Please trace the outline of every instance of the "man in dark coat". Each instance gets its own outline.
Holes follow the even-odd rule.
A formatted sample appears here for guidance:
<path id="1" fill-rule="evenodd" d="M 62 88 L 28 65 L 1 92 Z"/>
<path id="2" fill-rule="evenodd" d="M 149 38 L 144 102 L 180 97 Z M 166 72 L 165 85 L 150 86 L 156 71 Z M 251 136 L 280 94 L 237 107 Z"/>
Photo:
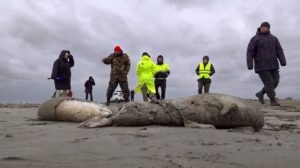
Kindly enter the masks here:
<path id="1" fill-rule="evenodd" d="M 54 96 L 55 97 L 67 96 L 67 93 L 70 92 L 71 88 L 71 67 L 75 66 L 74 65 L 74 61 L 73 57 L 68 50 L 62 50 L 60 54 L 58 59 L 54 62 L 52 71 L 51 78 L 52 79 L 54 80 L 55 88 L 56 90 Z"/>
<path id="2" fill-rule="evenodd" d="M 213 64 L 209 62 L 209 58 L 208 56 L 204 56 L 203 58 L 203 62 L 197 65 L 196 69 L 195 70 L 196 75 L 197 73 L 198 79 L 198 94 L 202 94 L 204 87 L 204 93 L 209 93 L 210 86 L 211 82 L 211 76 L 215 74 L 215 70 Z"/>
<path id="3" fill-rule="evenodd" d="M 279 66 L 278 59 L 282 67 L 286 65 L 286 61 L 284 53 L 279 41 L 275 36 L 271 34 L 270 29 L 270 24 L 267 22 L 263 22 L 260 27 L 257 31 L 256 35 L 250 40 L 247 51 L 247 65 L 249 70 L 252 70 L 254 65 L 255 72 L 259 75 L 264 85 L 261 91 L 259 91 L 256 95 L 261 103 L 264 104 L 264 95 L 266 92 L 270 100 L 272 106 L 281 106 L 276 100 L 275 95 L 276 97 L 275 89 L 279 83 Z"/>
<path id="4" fill-rule="evenodd" d="M 102 59 L 103 64 L 111 65 L 111 71 L 109 85 L 107 91 L 107 101 L 106 103 L 107 107 L 110 103 L 110 100 L 114 92 L 118 85 L 119 84 L 123 93 L 123 95 L 125 102 L 129 102 L 129 92 L 127 75 L 128 75 L 130 68 L 131 65 L 129 57 L 125 52 L 124 54 L 120 46 L 116 46 L 114 49 L 114 53 L 111 54 L 107 57 Z"/>
<path id="5" fill-rule="evenodd" d="M 93 90 L 93 86 L 95 86 L 95 82 L 92 76 L 91 75 L 87 81 L 86 80 L 84 87 L 85 85 L 86 100 L 88 100 L 88 95 L 90 95 L 90 101 L 93 101 L 93 92 L 92 94 Z"/>

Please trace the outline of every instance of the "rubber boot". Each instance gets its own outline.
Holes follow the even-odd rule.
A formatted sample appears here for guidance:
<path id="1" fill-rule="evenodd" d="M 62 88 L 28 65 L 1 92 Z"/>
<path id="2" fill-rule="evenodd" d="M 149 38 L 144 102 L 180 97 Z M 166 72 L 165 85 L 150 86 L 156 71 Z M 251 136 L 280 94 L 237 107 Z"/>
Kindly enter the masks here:
<path id="1" fill-rule="evenodd" d="M 261 90 L 260 92 L 256 93 L 256 96 L 261 104 L 265 104 L 264 100 L 264 96 Z"/>
<path id="2" fill-rule="evenodd" d="M 157 99 L 156 101 L 156 96 L 153 94 L 149 94 L 150 102 L 151 103 L 156 103 Z"/>
<path id="3" fill-rule="evenodd" d="M 110 104 L 110 98 L 107 98 L 106 105 L 107 106 L 111 105 Z"/>
<path id="4" fill-rule="evenodd" d="M 280 106 L 280 104 L 276 101 L 275 97 L 274 97 L 270 99 L 271 105 L 272 106 Z"/>

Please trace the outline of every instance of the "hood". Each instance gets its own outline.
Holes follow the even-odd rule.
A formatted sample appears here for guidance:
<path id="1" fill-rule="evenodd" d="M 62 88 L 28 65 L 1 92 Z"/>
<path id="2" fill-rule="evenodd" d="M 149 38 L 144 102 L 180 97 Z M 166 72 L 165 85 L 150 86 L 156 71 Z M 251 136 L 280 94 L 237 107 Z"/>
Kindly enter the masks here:
<path id="1" fill-rule="evenodd" d="M 157 64 L 160 65 L 164 64 L 164 57 L 161 55 L 160 54 L 157 58 Z M 158 58 L 162 58 L 162 62 L 160 63 L 158 62 Z"/>
<path id="2" fill-rule="evenodd" d="M 61 60 L 65 60 L 64 57 L 66 53 L 69 53 L 70 55 L 70 51 L 66 50 L 62 50 L 59 56 L 60 61 Z"/>
<path id="3" fill-rule="evenodd" d="M 151 58 L 147 55 L 143 55 L 141 59 L 144 60 L 151 60 Z"/>
<path id="4" fill-rule="evenodd" d="M 89 80 L 94 80 L 92 76 L 91 77 L 90 75 Z"/>

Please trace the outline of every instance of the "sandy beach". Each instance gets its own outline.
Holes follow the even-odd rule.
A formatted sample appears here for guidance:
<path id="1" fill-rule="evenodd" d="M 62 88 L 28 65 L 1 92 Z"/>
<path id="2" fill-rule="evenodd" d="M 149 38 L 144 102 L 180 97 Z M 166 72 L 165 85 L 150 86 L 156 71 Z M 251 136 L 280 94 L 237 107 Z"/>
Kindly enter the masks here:
<path id="1" fill-rule="evenodd" d="M 45 167 L 53 168 L 62 167 L 67 168 L 112 167 L 133 168 L 164 167 L 175 168 L 179 167 L 188 168 L 200 167 L 241 168 L 251 167 L 296 168 L 300 167 L 300 101 L 290 100 L 281 101 L 282 107 L 277 107 L 261 106 L 255 101 L 248 101 L 256 106 L 260 106 L 265 115 L 265 126 L 260 132 L 256 133 L 250 128 L 228 129 L 217 130 L 211 129 L 196 129 L 180 127 L 146 126 L 148 127 L 111 127 L 91 129 L 78 128 L 76 123 L 39 121 L 36 113 L 37 107 L 33 105 L 32 107 L 4 106 L 0 107 L 0 168 L 11 168 L 28 167 L 32 168 Z"/>

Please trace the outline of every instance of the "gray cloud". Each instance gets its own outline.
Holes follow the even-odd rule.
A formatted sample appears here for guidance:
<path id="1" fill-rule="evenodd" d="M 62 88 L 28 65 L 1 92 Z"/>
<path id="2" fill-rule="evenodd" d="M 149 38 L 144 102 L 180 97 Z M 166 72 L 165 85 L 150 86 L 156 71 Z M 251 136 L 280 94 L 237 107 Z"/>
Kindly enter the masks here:
<path id="1" fill-rule="evenodd" d="M 217 72 L 213 79 L 212 92 L 220 92 L 253 99 L 255 92 L 261 88 L 262 84 L 257 75 L 252 71 L 248 71 L 246 67 L 246 52 L 247 44 L 261 22 L 267 20 L 271 23 L 272 33 L 278 37 L 283 45 L 289 66 L 281 68 L 281 83 L 277 90 L 279 98 L 289 96 L 300 98 L 299 92 L 300 80 L 298 76 L 300 71 L 298 67 L 300 62 L 298 46 L 300 42 L 300 34 L 296 33 L 300 24 L 298 12 L 300 5 L 299 1 L 293 0 L 283 2 L 278 0 L 270 1 L 257 0 L 253 1 L 234 0 L 226 3 L 220 0 L 196 0 L 183 1 L 179 0 L 150 1 L 142 0 L 132 0 L 128 1 L 114 0 L 109 2 L 102 0 L 95 1 L 47 0 L 36 1 L 30 0 L 0 1 L 0 14 L 7 17 L 0 17 L 0 36 L 1 40 L 0 51 L 0 102 L 39 102 L 48 98 L 54 90 L 53 81 L 46 80 L 50 75 L 53 63 L 62 49 L 70 49 L 75 58 L 75 66 L 72 70 L 72 87 L 76 97 L 83 97 L 83 84 L 90 74 L 96 79 L 95 97 L 99 101 L 105 100 L 105 94 L 109 77 L 110 67 L 101 63 L 100 58 L 109 55 L 116 44 L 120 44 L 129 55 L 132 62 L 132 66 L 129 76 L 130 89 L 134 88 L 137 82 L 135 71 L 136 65 L 143 51 L 149 52 L 154 62 L 157 55 L 162 54 L 171 68 L 171 75 L 168 81 L 167 97 L 174 98 L 195 94 L 197 90 L 196 76 L 194 70 L 205 54 L 209 55 Z"/>

